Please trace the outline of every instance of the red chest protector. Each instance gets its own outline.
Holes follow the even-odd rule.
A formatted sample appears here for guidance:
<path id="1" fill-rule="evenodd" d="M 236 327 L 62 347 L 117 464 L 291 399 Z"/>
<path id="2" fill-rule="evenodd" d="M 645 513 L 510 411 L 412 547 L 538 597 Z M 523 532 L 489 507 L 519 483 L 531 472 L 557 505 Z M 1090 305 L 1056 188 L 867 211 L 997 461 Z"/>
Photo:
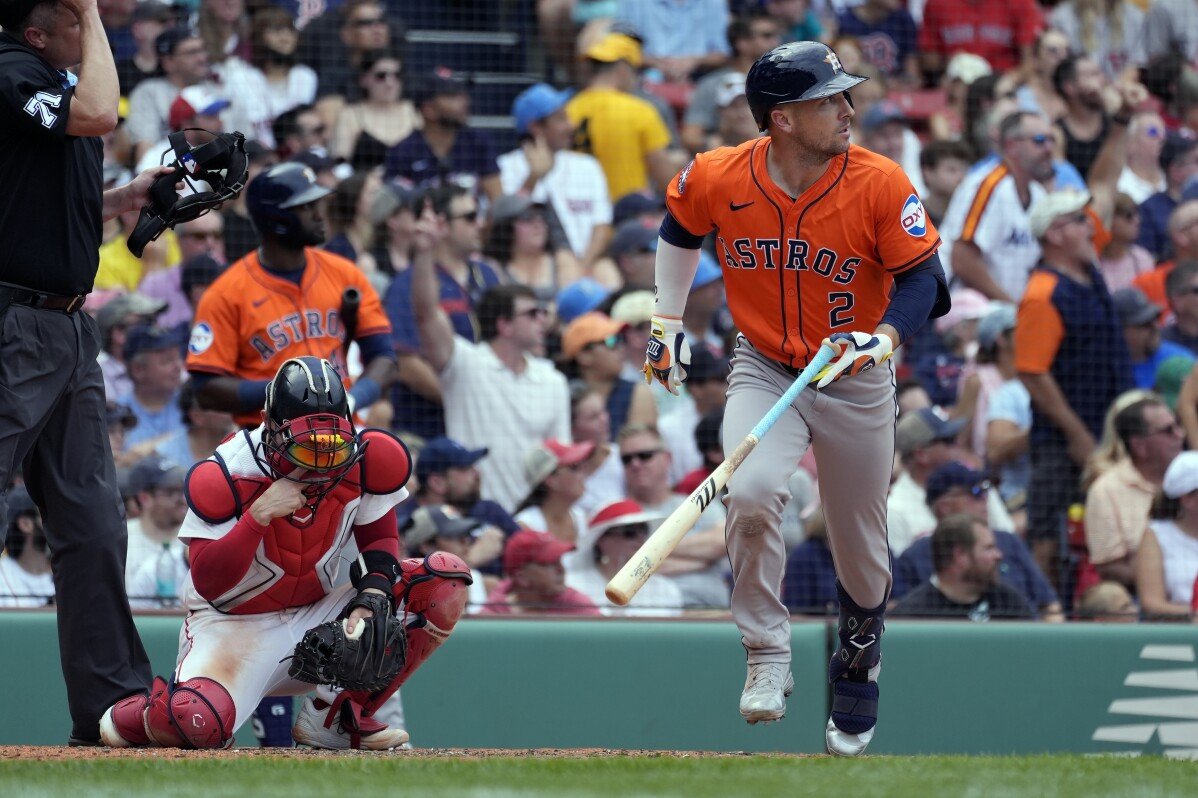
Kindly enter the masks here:
<path id="1" fill-rule="evenodd" d="M 352 538 L 352 519 L 346 519 L 347 506 L 358 502 L 365 494 L 387 495 L 398 491 L 406 482 L 411 470 L 411 461 L 405 446 L 394 436 L 379 430 L 367 430 L 362 433 L 363 440 L 370 443 L 365 456 L 315 502 L 291 516 L 273 519 L 263 539 L 260 552 L 280 574 L 267 590 L 244 602 L 222 610 L 232 614 L 262 613 L 311 604 L 326 595 L 341 564 L 339 552 Z M 193 466 L 186 479 L 185 490 L 189 506 L 205 522 L 218 525 L 241 517 L 273 481 L 263 474 L 241 475 L 233 473 L 219 449 L 214 456 Z M 316 496 L 326 486 L 316 485 L 309 490 Z"/>

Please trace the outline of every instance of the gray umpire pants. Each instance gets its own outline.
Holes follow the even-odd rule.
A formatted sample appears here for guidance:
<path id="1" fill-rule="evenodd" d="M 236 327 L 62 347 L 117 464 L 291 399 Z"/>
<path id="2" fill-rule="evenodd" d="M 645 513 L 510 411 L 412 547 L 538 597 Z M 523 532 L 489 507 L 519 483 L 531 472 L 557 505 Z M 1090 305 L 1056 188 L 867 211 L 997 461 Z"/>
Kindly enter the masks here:
<path id="1" fill-rule="evenodd" d="M 71 736 L 81 741 L 98 741 L 100 715 L 122 697 L 147 689 L 152 677 L 149 661 L 133 622 L 124 584 L 127 532 L 106 426 L 106 403 L 101 370 L 96 360 L 101 344 L 95 321 L 82 311 L 72 314 L 13 305 L 0 309 L 0 518 L 8 518 L 3 492 L 20 463 L 30 495 L 41 511 L 48 543 L 56 592 L 60 652 L 73 728 Z"/>
<path id="2" fill-rule="evenodd" d="M 780 597 L 787 553 L 779 522 L 789 493 L 788 481 L 809 446 L 813 447 L 818 470 L 820 496 L 837 577 L 855 603 L 870 610 L 883 602 L 889 593 L 891 578 L 886 525 L 886 503 L 894 454 L 896 413 L 893 364 L 889 362 L 857 376 L 846 378 L 818 391 L 809 386 L 766 435 L 730 479 L 725 503 L 728 509 L 727 544 L 734 580 L 730 609 L 741 633 L 749 662 L 790 662 L 789 612 Z M 725 453 L 729 455 L 793 382 L 794 377 L 741 338 L 733 356 L 722 435 Z"/>

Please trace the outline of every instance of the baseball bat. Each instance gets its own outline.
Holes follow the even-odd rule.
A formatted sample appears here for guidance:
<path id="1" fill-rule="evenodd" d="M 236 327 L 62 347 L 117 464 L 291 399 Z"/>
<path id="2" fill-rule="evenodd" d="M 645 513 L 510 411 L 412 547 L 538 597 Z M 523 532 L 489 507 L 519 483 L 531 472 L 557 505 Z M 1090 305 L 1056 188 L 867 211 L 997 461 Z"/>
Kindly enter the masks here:
<path id="1" fill-rule="evenodd" d="M 349 348 L 355 337 L 358 324 L 358 312 L 362 293 L 356 287 L 350 286 L 345 289 L 342 296 L 340 311 L 341 320 L 345 333 L 343 344 L 343 355 L 348 363 L 348 354 Z"/>
<path id="2" fill-rule="evenodd" d="M 677 546 L 724 487 L 732 475 L 763 437 L 814 378 L 834 357 L 835 349 L 822 345 L 816 354 L 791 385 L 726 459 L 667 518 L 608 583 L 605 592 L 608 599 L 618 606 L 625 606 Z"/>

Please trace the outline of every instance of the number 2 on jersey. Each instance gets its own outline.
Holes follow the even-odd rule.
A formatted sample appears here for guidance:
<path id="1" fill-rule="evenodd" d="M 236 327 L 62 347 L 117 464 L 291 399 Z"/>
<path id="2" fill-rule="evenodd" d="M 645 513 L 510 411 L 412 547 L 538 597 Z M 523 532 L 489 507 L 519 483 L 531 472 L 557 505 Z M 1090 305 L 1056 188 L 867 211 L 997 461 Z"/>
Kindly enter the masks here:
<path id="1" fill-rule="evenodd" d="M 851 324 L 855 317 L 849 313 L 854 305 L 854 294 L 846 292 L 833 292 L 828 294 L 828 301 L 830 309 L 830 327 L 835 328 Z"/>

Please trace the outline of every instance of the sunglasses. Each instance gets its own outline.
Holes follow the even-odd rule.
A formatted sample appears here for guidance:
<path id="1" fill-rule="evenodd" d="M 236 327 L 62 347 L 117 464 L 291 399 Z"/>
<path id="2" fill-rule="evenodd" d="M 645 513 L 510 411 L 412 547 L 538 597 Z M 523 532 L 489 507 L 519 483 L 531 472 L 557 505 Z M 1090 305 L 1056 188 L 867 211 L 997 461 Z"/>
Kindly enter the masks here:
<path id="1" fill-rule="evenodd" d="M 612 527 L 604 533 L 604 537 L 609 536 L 621 537 L 625 539 L 634 539 L 640 537 L 647 536 L 649 531 L 647 524 L 642 523 L 640 524 L 632 524 Z"/>
<path id="2" fill-rule="evenodd" d="M 645 464 L 662 451 L 661 449 L 654 449 L 637 452 L 624 453 L 620 455 L 620 459 L 624 466 L 630 466 L 635 460 Z"/>
<path id="3" fill-rule="evenodd" d="M 1159 428 L 1146 430 L 1144 434 L 1146 437 L 1160 434 L 1177 435 L 1181 434 L 1183 430 L 1179 423 L 1175 421 L 1166 426 Z M 1191 293 L 1198 293 L 1198 290 L 1191 289 Z"/>
<path id="4" fill-rule="evenodd" d="M 354 27 L 363 28 L 387 23 L 383 16 L 378 17 L 360 18 L 352 20 L 351 23 Z"/>
<path id="5" fill-rule="evenodd" d="M 480 209 L 475 209 L 470 211 L 456 214 L 447 214 L 446 218 L 450 221 L 461 220 L 467 220 L 475 222 L 480 222 L 484 218 Z"/>
<path id="6" fill-rule="evenodd" d="M 1152 139 L 1162 139 L 1165 135 L 1165 131 L 1161 126 L 1151 125 L 1145 128 L 1145 134 Z"/>
<path id="7" fill-rule="evenodd" d="M 374 79 L 381 81 L 391 79 L 399 80 L 401 76 L 401 72 L 397 70 L 376 70 L 371 73 Z"/>
<path id="8" fill-rule="evenodd" d="M 1053 143 L 1053 137 L 1049 134 L 1042 133 L 1028 136 L 1024 136 L 1016 137 L 1016 140 L 1026 140 L 1038 146 L 1042 146 L 1046 144 Z"/>
<path id="9" fill-rule="evenodd" d="M 525 317 L 537 319 L 542 319 L 548 317 L 548 309 L 544 307 L 538 306 L 514 313 L 514 317 Z"/>

